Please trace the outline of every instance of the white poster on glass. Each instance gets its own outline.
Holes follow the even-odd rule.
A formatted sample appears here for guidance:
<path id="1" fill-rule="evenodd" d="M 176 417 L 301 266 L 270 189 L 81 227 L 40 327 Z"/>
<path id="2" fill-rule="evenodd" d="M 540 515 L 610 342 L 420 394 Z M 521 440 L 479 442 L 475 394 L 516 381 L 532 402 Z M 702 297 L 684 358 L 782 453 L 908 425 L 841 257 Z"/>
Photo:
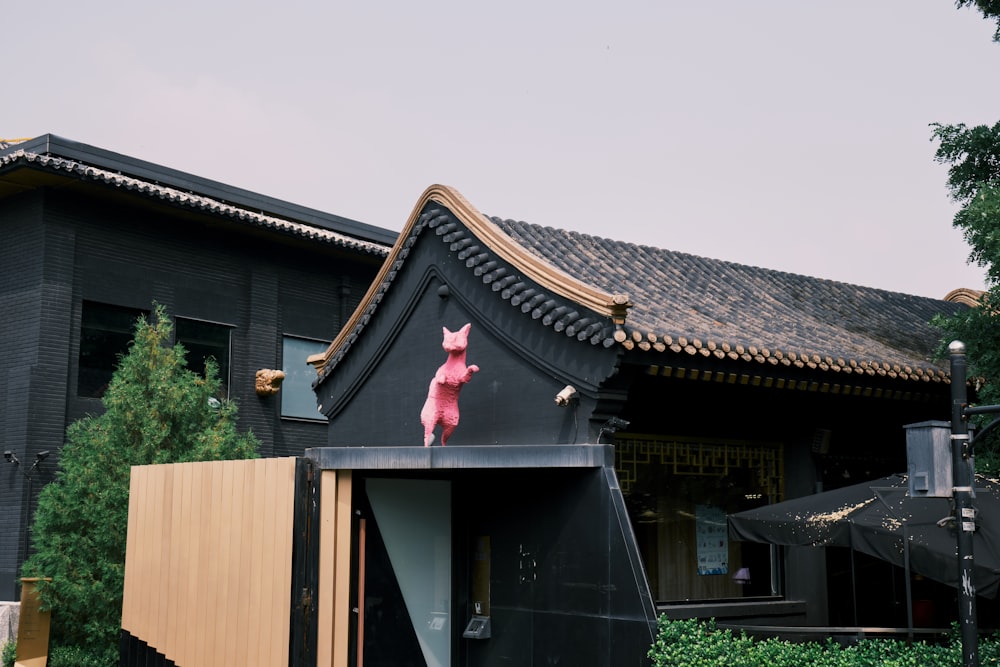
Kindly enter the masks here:
<path id="1" fill-rule="evenodd" d="M 709 505 L 696 505 L 697 574 L 702 575 L 723 575 L 728 573 L 728 538 L 727 517 L 725 511 L 721 508 Z"/>

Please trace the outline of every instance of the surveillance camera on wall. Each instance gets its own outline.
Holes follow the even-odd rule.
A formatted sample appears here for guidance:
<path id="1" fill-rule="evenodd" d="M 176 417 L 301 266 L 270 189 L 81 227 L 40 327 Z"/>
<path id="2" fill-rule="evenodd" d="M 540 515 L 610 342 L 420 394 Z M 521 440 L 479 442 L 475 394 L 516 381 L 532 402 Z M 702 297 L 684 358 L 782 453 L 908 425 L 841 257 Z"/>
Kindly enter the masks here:
<path id="1" fill-rule="evenodd" d="M 14 453 L 10 450 L 4 450 L 4 457 L 8 463 L 19 464 L 19 460 Z"/>
<path id="2" fill-rule="evenodd" d="M 567 385 L 555 396 L 555 403 L 561 407 L 565 407 L 578 398 L 577 390 L 572 385 Z"/>
<path id="3" fill-rule="evenodd" d="M 606 423 L 606 427 L 610 430 L 615 430 L 627 428 L 630 424 L 630 421 L 619 418 L 612 416 Z"/>

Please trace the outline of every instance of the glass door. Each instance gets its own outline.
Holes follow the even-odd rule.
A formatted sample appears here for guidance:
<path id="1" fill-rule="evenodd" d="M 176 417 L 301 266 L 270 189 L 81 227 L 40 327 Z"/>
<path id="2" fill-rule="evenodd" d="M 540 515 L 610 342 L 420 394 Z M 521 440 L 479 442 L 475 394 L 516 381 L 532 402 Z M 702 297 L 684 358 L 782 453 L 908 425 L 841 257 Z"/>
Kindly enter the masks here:
<path id="1" fill-rule="evenodd" d="M 440 480 L 369 478 L 364 481 L 364 498 L 359 508 L 361 512 L 358 524 L 358 665 L 362 667 L 450 667 L 452 642 L 451 601 L 451 483 Z"/>

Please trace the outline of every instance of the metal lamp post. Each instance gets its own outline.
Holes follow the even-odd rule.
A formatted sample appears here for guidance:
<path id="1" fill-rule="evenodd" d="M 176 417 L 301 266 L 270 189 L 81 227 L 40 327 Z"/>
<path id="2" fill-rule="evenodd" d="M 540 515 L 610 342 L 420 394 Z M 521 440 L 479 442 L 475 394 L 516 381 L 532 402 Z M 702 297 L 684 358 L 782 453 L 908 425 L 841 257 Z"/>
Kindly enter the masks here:
<path id="1" fill-rule="evenodd" d="M 974 561 L 973 546 L 973 534 L 975 530 L 975 510 L 972 505 L 974 476 L 972 452 L 967 422 L 967 385 L 966 350 L 964 343 L 954 340 L 949 346 L 952 403 L 951 430 L 952 466 L 955 517 L 957 532 L 959 579 L 959 617 L 964 667 L 978 667 L 978 635 L 975 586 L 973 576 Z"/>

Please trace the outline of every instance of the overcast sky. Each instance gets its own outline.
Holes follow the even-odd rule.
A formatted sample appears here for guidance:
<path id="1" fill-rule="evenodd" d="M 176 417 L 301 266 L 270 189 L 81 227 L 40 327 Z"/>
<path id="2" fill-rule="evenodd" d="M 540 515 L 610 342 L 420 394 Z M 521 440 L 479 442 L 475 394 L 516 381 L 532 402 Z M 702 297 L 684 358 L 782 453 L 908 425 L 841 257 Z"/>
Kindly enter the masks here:
<path id="1" fill-rule="evenodd" d="M 949 0 L 735 0 L 563 1 L 283 2 L 183 0 L 156 3 L 114 0 L 85 3 L 20 2 L 5 4 L 0 138 L 50 133 L 397 231 L 424 190 L 434 182 L 453 186 L 483 213 L 727 260 L 937 298 L 957 287 L 984 288 L 983 269 L 967 265 L 968 247 L 951 222 L 955 209 L 945 190 L 946 169 L 933 161 L 930 122 L 980 124 L 1000 121 L 1000 46 L 990 41 L 995 26 Z"/>

